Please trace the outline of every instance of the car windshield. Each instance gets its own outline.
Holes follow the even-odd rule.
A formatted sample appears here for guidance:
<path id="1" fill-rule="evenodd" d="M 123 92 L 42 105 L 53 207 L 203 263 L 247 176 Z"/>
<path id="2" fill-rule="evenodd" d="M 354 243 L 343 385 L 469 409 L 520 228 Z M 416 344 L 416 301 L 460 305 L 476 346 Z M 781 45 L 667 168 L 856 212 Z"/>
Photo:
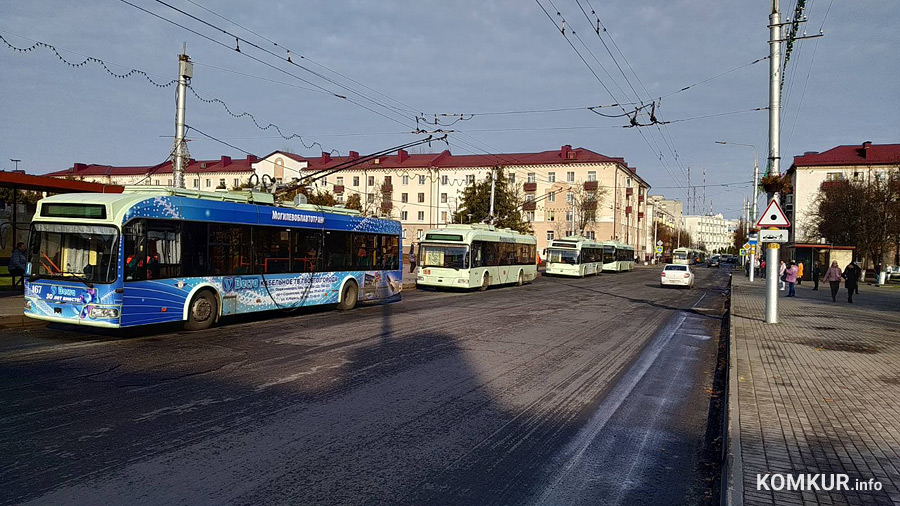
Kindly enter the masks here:
<path id="1" fill-rule="evenodd" d="M 681 265 L 667 265 L 664 270 L 669 271 L 688 271 L 687 266 Z"/>
<path id="2" fill-rule="evenodd" d="M 117 240 L 118 236 L 117 230 L 110 226 L 35 223 L 32 228 L 30 253 L 31 275 L 39 278 L 68 279 L 101 283 L 110 283 L 116 279 Z"/>
<path id="3" fill-rule="evenodd" d="M 548 263 L 559 263 L 578 264 L 578 250 L 556 249 L 552 248 L 548 250 Z"/>
<path id="4" fill-rule="evenodd" d="M 420 258 L 423 267 L 436 267 L 445 268 L 464 269 L 468 268 L 468 248 L 464 246 L 422 245 L 420 251 Z"/>

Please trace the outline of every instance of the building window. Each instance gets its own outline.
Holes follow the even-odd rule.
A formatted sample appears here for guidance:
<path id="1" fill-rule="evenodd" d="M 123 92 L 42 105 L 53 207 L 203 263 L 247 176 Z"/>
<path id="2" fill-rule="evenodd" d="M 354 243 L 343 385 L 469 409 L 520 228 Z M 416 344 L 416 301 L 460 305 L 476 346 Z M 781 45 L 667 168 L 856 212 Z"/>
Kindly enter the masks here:
<path id="1" fill-rule="evenodd" d="M 631 188 L 632 186 L 632 180 L 629 176 L 627 179 L 626 177 L 626 186 L 627 188 Z"/>
<path id="2" fill-rule="evenodd" d="M 511 172 L 507 174 L 507 179 L 510 184 L 515 184 L 515 173 Z"/>
<path id="3" fill-rule="evenodd" d="M 240 186 L 240 182 L 239 178 L 234 178 L 234 188 L 239 188 Z"/>
<path id="4" fill-rule="evenodd" d="M 572 183 L 575 182 L 575 172 L 571 171 L 568 171 L 566 177 L 568 179 L 566 179 L 568 183 Z"/>
<path id="5" fill-rule="evenodd" d="M 422 185 L 426 184 L 426 176 L 424 175 L 420 175 L 418 176 L 419 184 Z"/>
<path id="6" fill-rule="evenodd" d="M 403 177 L 402 175 L 402 184 L 404 185 L 408 185 L 409 181 L 409 177 L 408 175 L 404 175 Z"/>
<path id="7" fill-rule="evenodd" d="M 167 179 L 167 184 L 168 186 L 172 186 L 172 179 Z"/>
<path id="8" fill-rule="evenodd" d="M 336 202 L 339 203 L 343 203 L 344 201 L 344 195 L 342 194 L 337 194 L 336 197 Z"/>
<path id="9" fill-rule="evenodd" d="M 227 187 L 226 186 L 226 182 L 225 178 L 220 178 L 219 181 L 218 187 L 223 188 Z"/>
<path id="10" fill-rule="evenodd" d="M 367 194 L 367 203 L 374 203 L 374 201 L 375 195 L 370 193 L 371 194 Z"/>
<path id="11" fill-rule="evenodd" d="M 566 199 L 567 204 L 572 204 L 574 201 L 574 194 L 571 192 L 567 192 Z"/>
<path id="12" fill-rule="evenodd" d="M 535 183 L 536 181 L 536 174 L 532 172 L 527 174 L 527 182 L 530 183 Z"/>
<path id="13" fill-rule="evenodd" d="M 473 174 L 468 174 L 470 175 L 466 175 L 466 184 L 469 185 L 474 184 L 475 180 L 475 175 Z"/>
<path id="14" fill-rule="evenodd" d="M 555 202 L 555 200 L 556 192 L 548 192 L 547 195 L 547 201 L 550 202 Z"/>
<path id="15" fill-rule="evenodd" d="M 531 202 L 535 200 L 535 199 L 534 195 L 529 193 L 530 194 L 526 194 L 525 199 L 526 202 Z"/>
<path id="16" fill-rule="evenodd" d="M 423 230 L 418 228 L 416 232 L 417 240 L 421 240 L 423 237 Z"/>
<path id="17" fill-rule="evenodd" d="M 826 174 L 826 181 L 840 181 L 844 180 L 844 174 L 841 172 L 830 172 Z"/>
<path id="18" fill-rule="evenodd" d="M 408 201 L 408 193 L 401 193 L 401 203 L 407 203 Z"/>
<path id="19" fill-rule="evenodd" d="M 154 180 L 154 181 L 153 185 L 158 186 L 159 186 L 159 180 L 158 179 Z"/>
<path id="20" fill-rule="evenodd" d="M 566 221 L 569 222 L 573 221 L 573 214 L 571 211 L 567 211 L 566 214 Z"/>
<path id="21" fill-rule="evenodd" d="M 211 179 L 206 179 L 206 187 L 209 188 L 211 187 Z"/>
<path id="22" fill-rule="evenodd" d="M 448 194 L 446 193 L 441 193 L 440 200 L 441 203 L 447 203 L 448 199 Z"/>
<path id="23" fill-rule="evenodd" d="M 552 222 L 556 221 L 555 220 L 555 214 L 553 210 L 547 210 L 545 214 L 547 221 Z"/>
<path id="24" fill-rule="evenodd" d="M 401 220 L 406 221 L 408 218 L 408 211 L 404 211 L 406 210 L 400 212 L 400 216 Z M 404 231 L 405 233 L 405 230 Z"/>
<path id="25" fill-rule="evenodd" d="M 323 186 L 327 185 L 327 175 L 326 177 L 322 177 L 321 182 L 321 183 Z M 281 178 L 276 179 L 279 183 L 281 182 Z"/>
<path id="26" fill-rule="evenodd" d="M 193 180 L 194 185 L 193 183 L 194 188 L 200 189 L 199 188 L 200 184 L 199 183 L 199 179 L 194 179 L 196 180 Z"/>
<path id="27" fill-rule="evenodd" d="M 595 232 L 593 231 L 589 231 L 585 234 L 588 239 L 595 240 Z"/>
<path id="28" fill-rule="evenodd" d="M 373 176 L 368 176 L 367 182 L 368 180 L 368 186 L 374 186 L 375 184 L 375 177 Z"/>
<path id="29" fill-rule="evenodd" d="M 547 232 L 546 238 L 547 236 L 547 241 L 551 241 L 554 240 L 555 235 L 554 231 L 550 230 Z"/>
<path id="30" fill-rule="evenodd" d="M 535 218 L 535 211 L 527 211 L 525 214 L 525 220 L 529 222 L 533 222 Z"/>
<path id="31" fill-rule="evenodd" d="M 548 172 L 548 182 L 551 183 L 555 183 L 555 172 Z"/>
<path id="32" fill-rule="evenodd" d="M 597 181 L 596 175 L 596 171 L 588 171 L 587 176 L 587 181 L 592 182 Z"/>
<path id="33" fill-rule="evenodd" d="M 447 213 L 446 211 L 442 211 L 441 214 L 441 221 L 444 223 L 448 222 L 447 221 Z"/>
<path id="34" fill-rule="evenodd" d="M 418 211 L 417 216 L 418 220 L 420 221 L 424 221 L 424 217 L 425 215 L 424 211 Z"/>
<path id="35" fill-rule="evenodd" d="M 344 184 L 344 180 L 343 176 L 338 176 L 336 179 L 336 185 L 341 186 Z"/>
<path id="36" fill-rule="evenodd" d="M 360 179 L 359 176 L 354 176 L 353 179 L 353 186 L 358 187 L 360 183 Z"/>
<path id="37" fill-rule="evenodd" d="M 444 185 L 448 185 L 449 183 L 449 176 L 445 175 L 444 174 L 441 178 L 441 184 Z"/>
<path id="38" fill-rule="evenodd" d="M 404 240 L 407 239 L 407 231 L 408 230 L 404 229 L 402 231 L 402 237 Z"/>
<path id="39" fill-rule="evenodd" d="M 424 203 L 425 201 L 425 194 L 423 193 L 418 193 L 417 198 L 418 203 Z"/>

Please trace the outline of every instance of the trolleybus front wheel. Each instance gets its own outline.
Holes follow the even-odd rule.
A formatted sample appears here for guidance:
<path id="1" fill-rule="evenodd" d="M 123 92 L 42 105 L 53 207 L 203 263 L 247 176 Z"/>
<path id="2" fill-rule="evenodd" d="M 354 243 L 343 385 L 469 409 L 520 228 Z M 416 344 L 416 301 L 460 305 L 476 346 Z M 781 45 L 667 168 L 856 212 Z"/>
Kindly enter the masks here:
<path id="1" fill-rule="evenodd" d="M 209 290 L 203 290 L 196 294 L 190 303 L 188 310 L 187 320 L 184 325 L 185 329 L 191 331 L 208 329 L 215 322 L 217 311 L 217 302 L 215 297 Z"/>
<path id="2" fill-rule="evenodd" d="M 358 285 L 353 281 L 348 281 L 345 285 L 341 293 L 341 297 L 338 306 L 338 310 L 350 310 L 356 307 L 358 296 Z"/>
<path id="3" fill-rule="evenodd" d="M 520 270 L 518 276 L 517 285 L 519 286 L 523 286 L 524 284 L 524 276 L 523 271 Z"/>
<path id="4" fill-rule="evenodd" d="M 486 291 L 488 288 L 490 284 L 490 275 L 486 273 L 485 273 L 483 277 L 482 283 L 480 287 L 479 288 L 480 291 Z"/>

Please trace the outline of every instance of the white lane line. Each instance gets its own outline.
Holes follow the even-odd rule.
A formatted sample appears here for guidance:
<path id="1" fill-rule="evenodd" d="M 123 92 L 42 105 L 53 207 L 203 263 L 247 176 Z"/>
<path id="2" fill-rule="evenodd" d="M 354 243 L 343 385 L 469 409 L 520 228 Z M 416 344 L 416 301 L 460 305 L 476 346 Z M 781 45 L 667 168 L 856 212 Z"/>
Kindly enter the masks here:
<path id="1" fill-rule="evenodd" d="M 585 452 L 632 391 L 641 380 L 686 319 L 685 313 L 679 312 L 678 316 L 674 318 L 659 332 L 650 345 L 641 355 L 637 361 L 621 379 L 598 407 L 588 422 L 565 448 L 554 460 L 566 462 L 557 472 L 544 492 L 535 504 L 551 504 L 550 497 L 558 486 L 576 464 L 582 461 Z"/>

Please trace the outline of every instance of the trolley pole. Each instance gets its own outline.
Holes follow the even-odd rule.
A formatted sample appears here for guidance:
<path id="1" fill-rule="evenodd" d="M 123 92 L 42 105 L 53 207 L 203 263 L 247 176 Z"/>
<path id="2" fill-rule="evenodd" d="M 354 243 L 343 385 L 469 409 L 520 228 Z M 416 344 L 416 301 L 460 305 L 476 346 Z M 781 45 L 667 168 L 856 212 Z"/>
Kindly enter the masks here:
<path id="1" fill-rule="evenodd" d="M 190 61 L 189 56 L 185 54 L 186 48 L 186 44 L 184 44 L 182 53 L 178 56 L 179 64 L 177 94 L 176 126 L 175 127 L 175 146 L 173 164 L 174 188 L 185 188 L 184 173 L 184 155 L 185 111 L 185 103 L 186 89 L 188 82 L 192 77 L 192 64 Z"/>
<path id="2" fill-rule="evenodd" d="M 770 34 L 770 57 L 769 128 L 769 163 L 768 174 L 780 174 L 780 126 L 781 38 L 782 30 L 779 7 L 779 0 L 772 0 L 772 9 L 769 22 Z M 766 310 L 765 321 L 770 324 L 778 323 L 778 289 L 779 243 L 768 243 L 766 253 Z M 777 192 L 769 193 L 769 201 L 779 201 Z"/>
<path id="3" fill-rule="evenodd" d="M 495 194 L 496 172 L 496 168 L 493 168 L 491 175 L 491 191 L 490 196 L 489 219 L 491 224 L 493 224 L 494 218 L 494 208 Z"/>

